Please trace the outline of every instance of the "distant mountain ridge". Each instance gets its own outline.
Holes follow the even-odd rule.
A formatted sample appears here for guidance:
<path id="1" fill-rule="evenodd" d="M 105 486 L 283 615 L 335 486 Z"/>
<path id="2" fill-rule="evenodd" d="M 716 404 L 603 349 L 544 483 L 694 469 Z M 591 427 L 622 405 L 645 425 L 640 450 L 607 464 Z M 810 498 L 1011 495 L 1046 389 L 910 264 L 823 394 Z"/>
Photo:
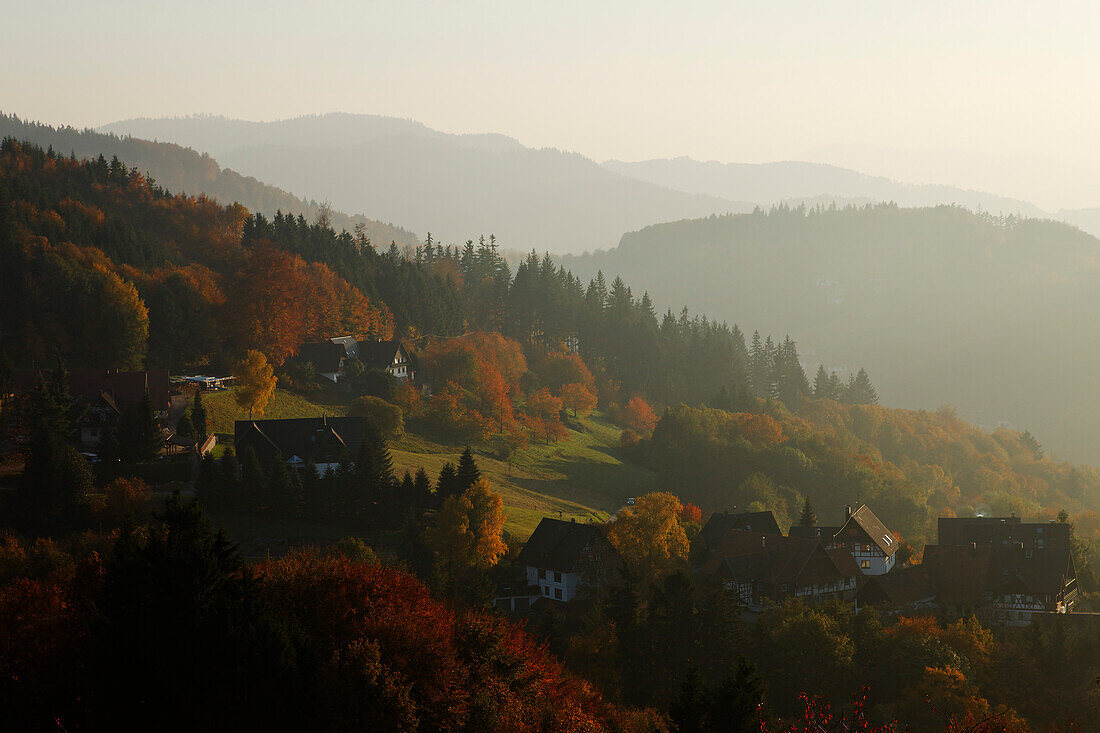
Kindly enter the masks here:
<path id="1" fill-rule="evenodd" d="M 834 198 L 838 203 L 891 202 L 908 207 L 918 207 L 951 204 L 997 213 L 1031 216 L 1050 216 L 1037 206 L 1024 201 L 947 185 L 907 184 L 884 177 L 867 175 L 853 170 L 831 165 L 796 161 L 785 161 L 756 164 L 705 162 L 683 157 L 672 159 L 658 159 L 635 162 L 605 161 L 604 167 L 627 176 L 691 193 L 749 200 L 765 205 L 808 201 L 825 202 Z"/>
<path id="2" fill-rule="evenodd" d="M 353 210 L 402 222 L 423 235 L 430 232 L 436 240 L 459 242 L 494 233 L 502 247 L 526 251 L 578 252 L 613 246 L 625 232 L 659 222 L 719 213 L 751 211 L 754 204 L 672 190 L 615 173 L 578 154 L 552 149 L 533 149 L 503 135 L 457 135 L 435 131 L 418 122 L 388 117 L 336 113 L 269 122 L 250 122 L 209 116 L 121 121 L 99 128 L 106 131 L 174 142 L 213 154 L 224 164 L 301 195 L 329 199 L 337 209 Z"/>
<path id="3" fill-rule="evenodd" d="M 124 164 L 152 177 L 171 192 L 193 195 L 203 194 L 225 205 L 239 203 L 251 211 L 270 216 L 279 210 L 312 219 L 317 216 L 322 206 L 317 201 L 300 198 L 278 188 L 220 166 L 216 159 L 174 143 L 152 141 L 66 127 L 58 127 L 22 120 L 15 116 L 0 113 L 0 138 L 11 137 L 65 153 L 74 153 L 77 158 L 118 157 Z M 368 237 L 378 246 L 386 246 L 392 241 L 402 245 L 415 245 L 418 241 L 415 234 L 399 227 L 359 215 L 353 216 L 331 210 L 330 217 L 334 228 L 351 230 L 361 223 Z"/>

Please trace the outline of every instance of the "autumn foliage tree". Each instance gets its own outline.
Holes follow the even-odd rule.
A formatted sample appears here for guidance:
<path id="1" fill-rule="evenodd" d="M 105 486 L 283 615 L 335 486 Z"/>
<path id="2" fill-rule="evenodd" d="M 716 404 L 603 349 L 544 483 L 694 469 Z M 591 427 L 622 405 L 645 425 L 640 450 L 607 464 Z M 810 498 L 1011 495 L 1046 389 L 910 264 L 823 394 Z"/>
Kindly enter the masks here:
<path id="1" fill-rule="evenodd" d="M 624 560 L 637 576 L 649 582 L 672 570 L 686 566 L 690 545 L 682 522 L 684 507 L 676 496 L 666 492 L 653 492 L 637 498 L 633 506 L 622 509 L 613 522 L 608 525 L 608 537 Z"/>
<path id="2" fill-rule="evenodd" d="M 274 394 L 276 383 L 274 371 L 262 352 L 250 348 L 246 357 L 236 367 L 234 377 L 237 389 L 235 399 L 242 408 L 248 409 L 250 419 L 255 412 L 261 416 Z"/>
<path id="3" fill-rule="evenodd" d="M 634 396 L 626 404 L 623 411 L 623 423 L 629 428 L 640 434 L 647 434 L 653 431 L 657 423 L 657 417 L 648 403 L 641 396 Z"/>

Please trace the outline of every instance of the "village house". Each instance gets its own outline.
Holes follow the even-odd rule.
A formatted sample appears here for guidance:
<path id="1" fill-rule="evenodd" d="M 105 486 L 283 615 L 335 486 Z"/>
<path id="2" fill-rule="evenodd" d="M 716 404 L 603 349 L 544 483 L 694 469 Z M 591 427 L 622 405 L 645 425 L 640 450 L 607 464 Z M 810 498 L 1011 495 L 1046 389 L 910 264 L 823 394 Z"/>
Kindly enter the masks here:
<path id="1" fill-rule="evenodd" d="M 700 535 L 709 550 L 715 550 L 729 530 L 736 529 L 762 534 L 782 535 L 774 514 L 770 511 L 736 513 L 724 512 L 716 512 L 711 515 L 700 531 Z"/>
<path id="2" fill-rule="evenodd" d="M 900 543 L 871 510 L 864 504 L 854 511 L 849 505 L 845 510 L 847 520 L 835 534 L 829 546 L 849 552 L 855 560 L 864 575 L 882 575 L 889 572 L 894 566 L 896 553 Z"/>
<path id="3" fill-rule="evenodd" d="M 864 606 L 875 606 L 897 612 L 915 613 L 934 609 L 937 605 L 937 593 L 928 574 L 928 569 L 921 565 L 897 568 L 885 574 L 868 576 L 856 594 L 855 599 L 857 613 Z"/>
<path id="4" fill-rule="evenodd" d="M 360 447 L 365 433 L 365 420 L 360 417 L 323 417 L 312 418 L 254 420 L 236 421 L 234 427 L 235 445 L 239 461 L 247 448 L 254 450 L 262 466 L 266 468 L 278 457 L 291 467 L 301 468 L 311 464 L 321 476 L 335 469 L 342 461 L 349 460 Z"/>
<path id="5" fill-rule="evenodd" d="M 852 555 L 864 575 L 882 575 L 889 572 L 894 566 L 899 543 L 895 537 L 865 504 L 853 511 L 851 506 L 845 506 L 845 523 L 839 526 L 791 526 L 788 535 L 804 539 L 819 538 L 827 548 L 844 550 Z"/>
<path id="6" fill-rule="evenodd" d="M 537 593 L 540 597 L 568 603 L 587 590 L 598 588 L 607 581 L 617 565 L 618 555 L 603 533 L 603 528 L 597 525 L 543 518 L 518 555 L 518 563 L 526 569 L 527 585 L 538 589 Z"/>
<path id="7" fill-rule="evenodd" d="M 349 359 L 355 359 L 362 363 L 365 370 L 378 370 L 387 372 L 400 382 L 414 379 L 414 372 L 409 354 L 402 342 L 398 340 L 375 341 L 371 340 L 358 340 L 352 336 L 343 336 L 324 341 L 302 344 L 294 358 L 297 363 L 311 363 L 318 374 L 333 382 L 340 382 L 346 375 L 345 369 Z"/>
<path id="8" fill-rule="evenodd" d="M 753 610 L 760 610 L 769 601 L 778 603 L 788 598 L 795 597 L 816 601 L 853 598 L 862 572 L 849 552 L 838 549 L 827 549 L 819 539 L 806 539 L 730 528 L 725 534 L 702 570 L 705 574 L 717 576 L 736 594 L 740 602 Z"/>
<path id="9" fill-rule="evenodd" d="M 940 518 L 939 544 L 925 546 L 922 564 L 937 592 L 937 602 L 940 606 L 975 610 L 983 621 L 997 625 L 1027 626 L 1035 614 L 1071 613 L 1078 596 L 1077 577 L 1072 555 L 1069 526 L 1061 523 L 1022 523 L 1017 517 L 960 519 Z"/>
<path id="10" fill-rule="evenodd" d="M 80 444 L 88 448 L 95 448 L 108 433 L 116 428 L 123 412 L 136 406 L 149 394 L 154 414 L 159 421 L 167 417 L 171 402 L 168 370 L 125 371 L 114 369 L 73 369 L 67 371 L 67 383 L 69 394 L 77 401 L 79 438 Z M 25 370 L 14 373 L 14 394 L 24 398 L 32 392 L 39 378 L 49 379 L 50 375 L 42 370 Z"/>

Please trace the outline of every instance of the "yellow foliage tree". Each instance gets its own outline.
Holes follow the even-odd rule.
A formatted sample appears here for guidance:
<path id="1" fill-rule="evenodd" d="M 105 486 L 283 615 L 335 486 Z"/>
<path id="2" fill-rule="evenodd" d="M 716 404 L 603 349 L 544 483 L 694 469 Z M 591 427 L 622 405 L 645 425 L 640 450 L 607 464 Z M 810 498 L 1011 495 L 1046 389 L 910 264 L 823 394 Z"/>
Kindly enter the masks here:
<path id="1" fill-rule="evenodd" d="M 237 387 L 236 400 L 239 406 L 248 409 L 250 419 L 254 411 L 261 416 L 273 396 L 277 384 L 273 369 L 264 354 L 250 348 L 245 359 L 240 362 L 234 372 L 234 376 Z"/>
<path id="2" fill-rule="evenodd" d="M 460 496 L 447 498 L 443 503 L 435 526 L 427 530 L 428 545 L 438 552 L 452 572 L 465 568 L 486 568 L 495 565 L 508 549 L 502 537 L 505 517 L 501 496 L 491 492 L 489 485 L 484 479 L 479 479 Z"/>
<path id="3" fill-rule="evenodd" d="M 690 544 L 680 518 L 683 507 L 679 499 L 669 492 L 654 492 L 638 498 L 633 506 L 622 510 L 613 522 L 608 525 L 608 537 L 628 566 L 646 582 L 652 581 L 667 572 L 684 566 L 688 559 Z"/>

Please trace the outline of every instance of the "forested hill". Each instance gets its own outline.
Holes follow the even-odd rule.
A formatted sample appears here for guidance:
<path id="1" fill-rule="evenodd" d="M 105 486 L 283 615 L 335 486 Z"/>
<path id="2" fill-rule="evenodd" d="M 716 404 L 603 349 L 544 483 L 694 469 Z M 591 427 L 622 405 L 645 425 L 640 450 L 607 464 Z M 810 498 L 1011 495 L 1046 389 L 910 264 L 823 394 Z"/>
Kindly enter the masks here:
<path id="1" fill-rule="evenodd" d="M 102 128 L 111 132 L 172 141 L 214 154 L 224 164 L 305 197 L 327 198 L 340 210 L 360 211 L 398 221 L 423 234 L 429 232 L 445 241 L 460 241 L 476 232 L 494 233 L 505 247 L 522 250 L 576 252 L 612 246 L 624 232 L 661 221 L 752 209 L 752 204 L 676 191 L 615 173 L 580 155 L 553 149 L 533 149 L 500 135 L 449 135 L 410 121 L 366 115 L 328 114 L 264 123 L 209 117 L 122 121 Z"/>
<path id="2" fill-rule="evenodd" d="M 820 210 L 787 209 L 666 223 L 624 235 L 618 248 L 588 256 L 564 258 L 564 264 L 583 276 L 597 271 L 614 272 L 651 294 L 658 306 L 681 303 L 765 332 L 790 333 L 799 343 L 804 361 L 841 369 L 865 366 L 874 377 L 883 404 L 932 410 L 945 403 L 957 406 L 964 418 L 991 428 L 1002 422 L 1030 430 L 1055 453 L 1077 460 L 1100 462 L 1100 414 L 1093 407 L 1100 398 L 1100 381 L 1093 366 L 1100 349 L 1100 332 L 1093 325 L 1100 303 L 1100 241 L 1069 226 L 1044 220 L 998 219 L 953 207 L 913 209 L 878 205 L 855 208 Z"/>
<path id="3" fill-rule="evenodd" d="M 0 138 L 11 137 L 82 159 L 93 159 L 101 155 L 109 159 L 116 156 L 169 191 L 191 195 L 203 194 L 225 205 L 239 203 L 253 212 L 271 216 L 280 210 L 315 218 L 322 207 L 317 201 L 300 198 L 285 191 L 219 165 L 218 161 L 206 154 L 175 144 L 64 127 L 55 128 L 48 125 L 22 120 L 13 115 L 0 114 Z M 336 211 L 328 211 L 333 228 L 351 231 L 358 225 L 365 227 L 364 234 L 374 242 L 384 246 L 395 240 L 400 245 L 416 245 L 417 235 L 397 226 L 358 215 L 352 216 Z"/>

